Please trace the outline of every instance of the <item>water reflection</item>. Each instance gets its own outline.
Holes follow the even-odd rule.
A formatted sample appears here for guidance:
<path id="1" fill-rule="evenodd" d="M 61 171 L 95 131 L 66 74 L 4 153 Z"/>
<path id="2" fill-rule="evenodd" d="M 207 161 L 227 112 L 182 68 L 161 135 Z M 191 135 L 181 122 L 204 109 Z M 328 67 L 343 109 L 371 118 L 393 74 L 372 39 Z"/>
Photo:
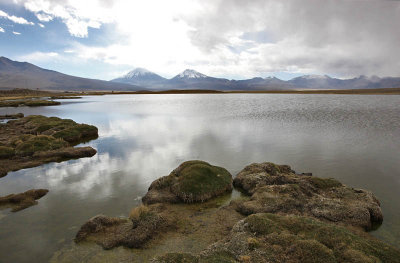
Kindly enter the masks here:
<path id="1" fill-rule="evenodd" d="M 380 198 L 385 216 L 384 225 L 373 234 L 400 247 L 400 205 L 397 201 L 400 197 L 399 189 L 400 185 L 400 109 L 400 96 L 271 95 L 232 94 L 228 95 L 147 95 L 87 97 L 81 100 L 63 100 L 61 106 L 33 108 L 1 108 L 1 114 L 21 113 L 63 117 L 95 125 L 99 128 L 99 139 L 87 143 L 98 150 L 98 154 L 93 157 L 59 163 L 53 163 L 34 168 L 14 172 L 0 179 L 0 195 L 25 191 L 32 188 L 49 188 L 50 193 L 40 200 L 38 205 L 14 214 L 7 211 L 0 211 L 0 239 L 0 258 L 6 262 L 30 262 L 33 256 L 42 262 L 48 260 L 55 251 L 70 243 L 79 226 L 90 217 L 102 213 L 112 216 L 126 215 L 130 208 L 140 203 L 140 198 L 154 179 L 167 174 L 182 162 L 191 159 L 201 159 L 227 168 L 234 175 L 249 163 L 267 161 L 290 165 L 299 172 L 312 172 L 317 176 L 334 177 L 351 186 L 370 189 Z"/>

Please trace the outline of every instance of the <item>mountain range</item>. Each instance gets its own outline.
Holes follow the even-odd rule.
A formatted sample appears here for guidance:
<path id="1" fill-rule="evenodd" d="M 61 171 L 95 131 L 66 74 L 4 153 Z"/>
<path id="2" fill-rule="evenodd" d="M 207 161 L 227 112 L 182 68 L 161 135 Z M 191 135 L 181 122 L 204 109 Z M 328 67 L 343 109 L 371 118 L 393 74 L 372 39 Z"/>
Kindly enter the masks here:
<path id="1" fill-rule="evenodd" d="M 369 77 L 365 76 L 349 79 L 341 79 L 335 78 L 325 75 L 306 75 L 294 78 L 286 81 L 273 77 L 262 78 L 258 77 L 250 79 L 240 80 L 233 80 L 211 77 L 191 69 L 186 69 L 181 73 L 170 79 L 165 78 L 150 71 L 143 68 L 137 68 L 118 78 L 108 81 L 76 77 L 50 70 L 44 69 L 26 62 L 19 62 L 11 60 L 5 57 L 0 57 L 0 89 L 24 88 L 45 90 L 72 91 L 131 91 L 148 90 L 152 91 L 167 90 L 188 90 L 192 89 L 213 90 L 220 90 L 224 91 L 231 90 L 247 91 L 268 90 L 291 90 L 300 89 L 304 90 L 317 89 L 366 89 L 389 88 L 400 88 L 400 78 L 396 77 L 388 77 L 382 78 L 375 76 Z"/>
<path id="2" fill-rule="evenodd" d="M 136 85 L 149 90 L 178 89 L 201 89 L 224 90 L 282 90 L 305 89 L 365 89 L 388 88 L 400 88 L 400 78 L 396 77 L 390 77 L 380 78 L 376 76 L 369 77 L 365 76 L 361 76 L 350 79 L 341 79 L 335 78 L 325 75 L 306 75 L 294 78 L 286 81 L 273 77 L 269 77 L 265 78 L 257 77 L 251 79 L 239 80 L 232 80 L 221 78 L 216 78 L 208 76 L 191 69 L 187 69 L 181 73 L 170 79 L 165 78 L 152 72 L 142 68 L 137 68 L 123 76 L 110 81 Z"/>

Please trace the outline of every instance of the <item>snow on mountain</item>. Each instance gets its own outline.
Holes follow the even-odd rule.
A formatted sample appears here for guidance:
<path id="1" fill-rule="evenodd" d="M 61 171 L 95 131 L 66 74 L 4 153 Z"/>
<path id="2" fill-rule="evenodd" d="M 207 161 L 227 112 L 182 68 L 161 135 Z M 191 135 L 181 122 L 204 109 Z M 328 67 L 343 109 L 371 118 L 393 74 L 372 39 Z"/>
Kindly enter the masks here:
<path id="1" fill-rule="evenodd" d="M 176 76 L 175 78 L 195 79 L 207 78 L 207 76 L 194 70 L 190 69 L 186 69 L 186 70 Z"/>
<path id="2" fill-rule="evenodd" d="M 307 80 L 316 79 L 329 79 L 330 77 L 326 75 L 305 75 L 297 78 L 309 79 Z"/>
<path id="3" fill-rule="evenodd" d="M 153 75 L 155 74 L 151 72 L 146 69 L 142 68 L 135 68 L 135 69 L 129 72 L 123 76 L 121 77 L 124 78 L 129 79 L 137 77 L 141 77 L 149 75 Z"/>

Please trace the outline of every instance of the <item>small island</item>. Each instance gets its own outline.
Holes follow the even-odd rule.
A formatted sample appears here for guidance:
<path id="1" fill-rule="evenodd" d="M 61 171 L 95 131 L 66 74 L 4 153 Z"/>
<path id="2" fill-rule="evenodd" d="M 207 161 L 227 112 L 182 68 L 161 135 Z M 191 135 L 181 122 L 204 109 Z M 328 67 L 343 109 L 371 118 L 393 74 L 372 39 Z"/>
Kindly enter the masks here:
<path id="1" fill-rule="evenodd" d="M 48 117 L 37 115 L 32 115 L 14 120 L 11 120 L 4 124 L 0 124 L 0 177 L 5 176 L 10 171 L 14 171 L 26 168 L 38 166 L 45 163 L 52 162 L 59 162 L 65 160 L 86 157 L 90 157 L 96 154 L 96 150 L 91 147 L 72 147 L 75 145 L 98 137 L 98 130 L 95 126 L 84 124 L 80 124 L 68 119 L 62 119 L 55 117 Z"/>

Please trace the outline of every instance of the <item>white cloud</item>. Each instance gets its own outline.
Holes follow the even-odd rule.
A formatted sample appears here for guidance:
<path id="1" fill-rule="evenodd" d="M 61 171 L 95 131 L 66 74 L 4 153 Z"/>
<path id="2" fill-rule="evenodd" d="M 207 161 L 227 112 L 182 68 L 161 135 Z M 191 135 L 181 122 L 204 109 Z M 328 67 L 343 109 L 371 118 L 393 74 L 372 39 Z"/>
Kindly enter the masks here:
<path id="1" fill-rule="evenodd" d="M 74 43 L 67 49 L 74 52 L 74 56 L 83 60 L 97 60 L 114 65 L 124 65 L 145 67 L 160 74 L 169 77 L 186 68 L 190 67 L 212 76 L 239 76 L 243 77 L 266 76 L 274 72 L 309 73 L 317 72 L 347 77 L 363 74 L 368 75 L 400 75 L 400 53 L 397 46 L 400 41 L 400 1 L 346 0 L 289 0 L 285 1 L 271 0 L 254 0 L 250 1 L 228 0 L 172 0 L 168 1 L 156 0 L 137 1 L 111 0 L 14 0 L 43 20 L 58 19 L 64 23 L 73 37 L 90 37 L 88 28 L 99 28 L 104 24 L 112 24 L 105 31 L 107 44 L 93 46 Z"/>
<path id="2" fill-rule="evenodd" d="M 39 0 L 15 0 L 16 3 L 23 4 L 26 9 L 34 12 L 39 20 L 43 22 L 47 22 L 55 18 L 60 18 L 67 27 L 72 36 L 83 38 L 84 37 L 88 37 L 88 28 L 99 28 L 104 23 L 109 23 L 113 21 L 112 17 L 113 15 L 108 8 L 101 6 L 100 3 L 105 1 L 87 0 L 83 1 L 77 0 L 61 1 Z"/>
<path id="3" fill-rule="evenodd" d="M 1 10 L 0 11 L 0 17 L 3 18 L 7 19 L 15 23 L 19 24 L 34 25 L 34 23 L 26 20 L 25 18 L 14 16 L 15 15 L 10 15 L 5 12 Z"/>
<path id="4" fill-rule="evenodd" d="M 40 62 L 51 61 L 55 59 L 59 59 L 60 57 L 58 53 L 54 52 L 36 52 L 21 56 L 20 55 L 17 59 L 17 60 L 22 61 L 28 61 L 34 63 Z"/>
<path id="5" fill-rule="evenodd" d="M 5 31 L 1 26 L 0 28 L 0 32 L 5 32 Z"/>
<path id="6" fill-rule="evenodd" d="M 13 31 L 13 34 L 16 35 L 21 35 L 21 33 L 19 32 Z"/>
<path id="7" fill-rule="evenodd" d="M 36 13 L 36 17 L 41 21 L 44 22 L 48 22 L 52 20 L 53 18 L 52 16 L 47 14 L 41 13 Z"/>
<path id="8" fill-rule="evenodd" d="M 40 23 L 39 23 L 37 24 L 42 28 L 46 27 L 42 24 Z"/>

